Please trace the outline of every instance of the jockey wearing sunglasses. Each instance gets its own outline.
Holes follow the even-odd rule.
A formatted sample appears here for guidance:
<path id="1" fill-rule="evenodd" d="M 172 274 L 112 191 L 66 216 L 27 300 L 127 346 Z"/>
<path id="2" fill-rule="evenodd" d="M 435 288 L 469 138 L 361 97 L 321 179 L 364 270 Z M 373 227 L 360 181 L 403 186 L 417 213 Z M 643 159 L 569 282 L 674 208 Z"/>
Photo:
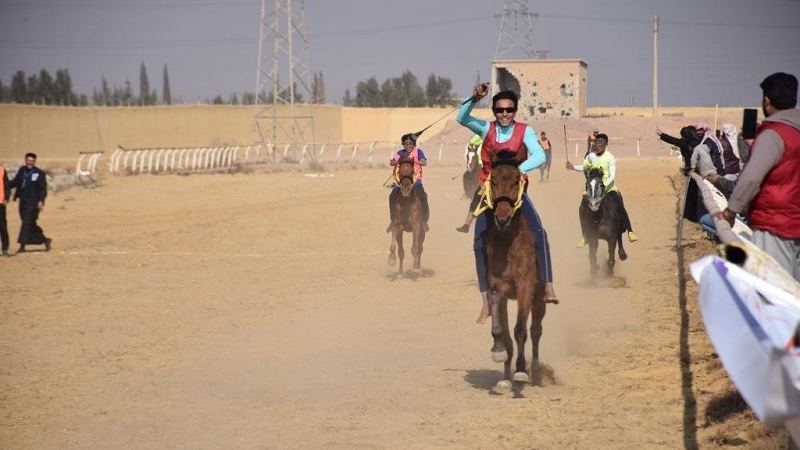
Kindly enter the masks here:
<path id="1" fill-rule="evenodd" d="M 474 105 L 488 94 L 488 84 L 478 84 L 470 101 L 463 103 L 455 119 L 462 125 L 483 138 L 481 157 L 483 164 L 480 179 L 482 186 L 492 169 L 490 150 L 507 150 L 513 152 L 526 151 L 529 157 L 518 167 L 524 175 L 545 163 L 546 157 L 536 133 L 529 124 L 514 121 L 518 106 L 518 96 L 511 90 L 502 91 L 492 97 L 493 122 L 475 118 L 471 114 Z M 528 195 L 524 193 L 521 208 L 536 242 L 536 257 L 539 273 L 543 274 L 545 285 L 545 301 L 551 303 L 559 303 L 553 288 L 553 278 L 548 239 L 539 217 Z M 474 234 L 474 249 L 479 286 L 483 302 L 482 310 L 477 320 L 478 325 L 484 323 L 490 314 L 487 292 L 488 287 L 484 246 L 484 234 L 488 226 L 486 213 L 481 213 L 477 218 Z M 480 197 L 480 186 L 474 195 L 464 224 L 456 229 L 460 232 L 467 233 Z M 525 186 L 527 190 L 527 176 Z"/>

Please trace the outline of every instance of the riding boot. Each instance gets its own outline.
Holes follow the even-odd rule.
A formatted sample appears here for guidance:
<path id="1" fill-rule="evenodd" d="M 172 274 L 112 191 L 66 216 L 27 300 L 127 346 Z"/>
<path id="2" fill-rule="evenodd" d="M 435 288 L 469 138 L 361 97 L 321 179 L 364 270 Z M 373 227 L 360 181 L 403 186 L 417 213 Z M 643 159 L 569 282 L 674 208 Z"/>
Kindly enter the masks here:
<path id="1" fill-rule="evenodd" d="M 387 227 L 386 232 L 389 233 L 392 229 L 394 223 L 395 217 L 395 209 L 394 207 L 399 190 L 400 189 L 394 188 L 390 191 L 389 199 L 390 223 Z"/>
<path id="2" fill-rule="evenodd" d="M 633 231 L 629 216 L 624 205 L 623 199 L 620 193 L 617 190 L 617 194 L 619 201 L 619 213 L 623 220 L 624 228 L 627 231 L 627 235 L 630 242 L 634 242 L 639 239 Z"/>

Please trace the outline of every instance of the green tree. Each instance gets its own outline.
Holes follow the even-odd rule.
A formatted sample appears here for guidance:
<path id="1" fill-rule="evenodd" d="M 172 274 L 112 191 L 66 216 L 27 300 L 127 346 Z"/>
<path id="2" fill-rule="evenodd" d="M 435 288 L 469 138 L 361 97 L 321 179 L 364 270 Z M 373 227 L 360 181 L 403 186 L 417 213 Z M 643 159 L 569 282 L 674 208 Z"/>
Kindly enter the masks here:
<path id="1" fill-rule="evenodd" d="M 346 88 L 345 93 L 342 99 L 342 104 L 349 107 L 354 105 L 356 101 L 352 98 L 351 93 L 349 88 Z"/>
<path id="2" fill-rule="evenodd" d="M 318 104 L 326 104 L 326 99 L 324 79 L 322 72 L 314 73 L 314 78 L 312 82 L 312 86 L 311 89 L 312 93 L 312 97 L 309 103 Z"/>
<path id="3" fill-rule="evenodd" d="M 25 71 L 17 71 L 12 78 L 11 87 L 12 102 L 24 104 L 31 102 L 31 95 L 29 91 Z"/>
<path id="4" fill-rule="evenodd" d="M 252 92 L 244 92 L 242 96 L 242 104 L 245 105 L 254 105 L 256 97 L 254 93 Z"/>
<path id="5" fill-rule="evenodd" d="M 12 98 L 10 86 L 5 86 L 0 78 L 0 103 L 8 103 L 12 102 Z"/>
<path id="6" fill-rule="evenodd" d="M 430 106 L 443 106 L 450 105 L 450 100 L 452 96 L 451 92 L 453 84 L 449 78 L 437 77 L 435 74 L 431 73 L 428 78 L 426 87 L 427 105 Z"/>
<path id="7" fill-rule="evenodd" d="M 165 65 L 163 72 L 163 78 L 162 99 L 162 103 L 166 105 L 171 105 L 172 103 L 170 83 L 167 65 Z"/>
<path id="8" fill-rule="evenodd" d="M 145 64 L 142 62 L 140 66 L 140 73 L 139 96 L 137 102 L 138 106 L 147 106 L 151 105 L 151 94 L 149 85 L 149 81 Z"/>
<path id="9" fill-rule="evenodd" d="M 381 107 L 385 106 L 380 87 L 376 78 L 372 77 L 365 82 L 359 82 L 356 86 L 356 93 L 354 105 L 360 107 Z"/>
<path id="10" fill-rule="evenodd" d="M 54 85 L 54 99 L 56 104 L 68 106 L 76 106 L 78 103 L 77 95 L 73 91 L 71 77 L 67 69 L 60 69 L 56 71 L 56 77 Z"/>

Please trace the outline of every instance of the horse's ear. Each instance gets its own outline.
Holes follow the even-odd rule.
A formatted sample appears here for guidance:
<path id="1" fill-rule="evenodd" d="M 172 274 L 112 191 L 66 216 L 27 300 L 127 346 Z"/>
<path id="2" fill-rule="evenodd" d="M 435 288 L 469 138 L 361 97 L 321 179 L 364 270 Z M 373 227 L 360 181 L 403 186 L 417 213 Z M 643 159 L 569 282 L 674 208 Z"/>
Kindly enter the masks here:
<path id="1" fill-rule="evenodd" d="M 493 161 L 496 159 L 497 153 L 496 149 L 494 148 L 490 148 L 489 152 L 490 160 Z"/>
<path id="2" fill-rule="evenodd" d="M 599 167 L 598 169 L 600 176 L 601 179 L 605 178 L 604 177 L 604 171 L 602 167 Z"/>
<path id="3" fill-rule="evenodd" d="M 589 179 L 590 175 L 590 169 L 588 167 L 584 167 L 584 168 L 583 172 L 586 179 Z"/>

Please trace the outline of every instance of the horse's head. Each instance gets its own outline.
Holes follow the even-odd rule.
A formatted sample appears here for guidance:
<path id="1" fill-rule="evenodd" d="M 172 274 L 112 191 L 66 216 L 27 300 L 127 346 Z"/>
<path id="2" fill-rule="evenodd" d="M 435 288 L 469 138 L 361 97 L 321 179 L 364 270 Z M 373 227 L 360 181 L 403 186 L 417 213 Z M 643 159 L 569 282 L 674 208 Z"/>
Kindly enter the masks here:
<path id="1" fill-rule="evenodd" d="M 478 155 L 479 147 L 472 145 L 468 146 L 466 157 L 467 161 L 467 170 L 473 170 L 478 167 L 479 163 L 479 157 Z"/>
<path id="2" fill-rule="evenodd" d="M 407 197 L 411 194 L 414 183 L 414 162 L 411 158 L 405 157 L 401 157 L 397 162 L 397 170 L 396 175 L 402 197 Z"/>
<path id="3" fill-rule="evenodd" d="M 597 212 L 603 199 L 605 191 L 605 186 L 602 180 L 604 174 L 603 169 L 598 167 L 599 168 L 593 168 L 585 169 L 584 172 L 586 178 L 585 191 L 584 195 L 589 205 L 590 211 Z"/>
<path id="4" fill-rule="evenodd" d="M 500 151 L 496 153 L 493 149 L 491 153 L 492 161 L 492 171 L 490 175 L 490 193 L 489 197 L 494 213 L 495 224 L 502 230 L 508 227 L 515 212 L 521 205 L 524 188 L 524 180 L 518 167 L 528 154 L 522 150 L 515 154 L 508 151 Z"/>

